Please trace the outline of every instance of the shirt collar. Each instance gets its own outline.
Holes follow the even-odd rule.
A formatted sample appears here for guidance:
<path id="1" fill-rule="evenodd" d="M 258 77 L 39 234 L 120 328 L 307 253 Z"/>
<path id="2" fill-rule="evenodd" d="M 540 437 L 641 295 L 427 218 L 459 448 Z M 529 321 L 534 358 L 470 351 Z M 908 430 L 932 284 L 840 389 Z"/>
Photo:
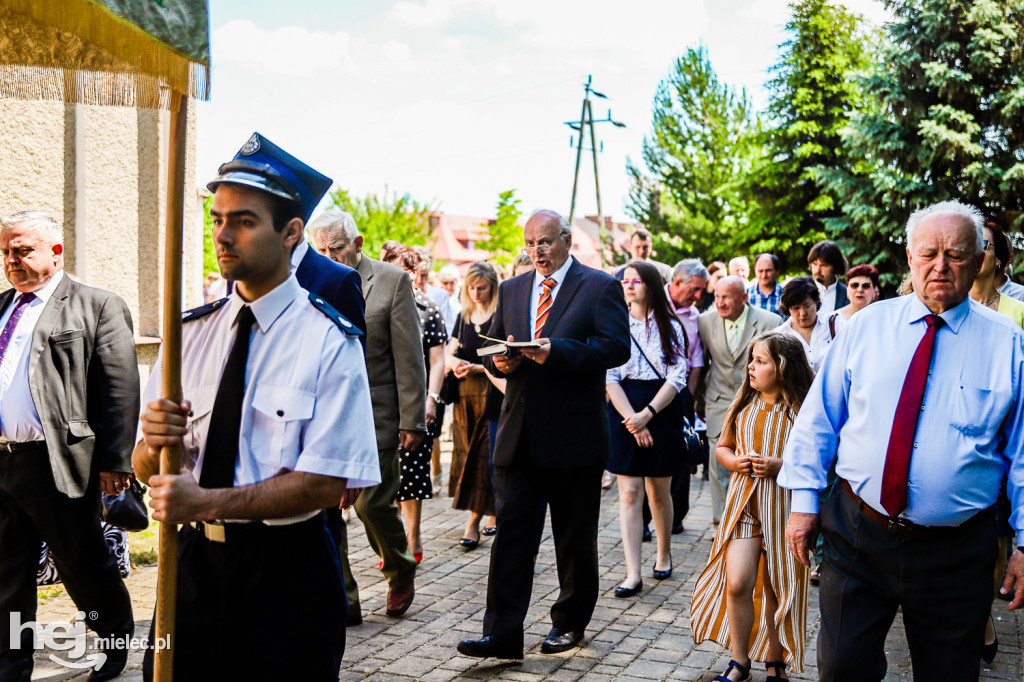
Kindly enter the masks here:
<path id="1" fill-rule="evenodd" d="M 260 330 L 266 335 L 276 321 L 296 298 L 303 292 L 294 275 L 290 274 L 287 279 L 265 295 L 250 303 L 241 298 L 236 287 L 232 291 L 228 306 L 228 313 L 233 327 L 239 311 L 245 304 L 250 306 Z"/>
<path id="2" fill-rule="evenodd" d="M 309 248 L 308 243 L 303 239 L 292 252 L 290 260 L 290 273 L 294 273 L 296 271 Z"/>
<path id="3" fill-rule="evenodd" d="M 735 321 L 731 321 L 727 319 L 724 320 L 727 326 L 727 329 L 736 326 L 742 326 L 745 322 L 748 316 L 748 312 L 750 308 L 750 304 L 745 304 L 743 310 L 741 314 Z"/>
<path id="4" fill-rule="evenodd" d="M 43 287 L 31 293 L 43 304 L 47 303 L 49 299 L 53 294 L 56 288 L 62 280 L 64 276 L 64 271 L 62 269 L 57 271 Z"/>
<path id="5" fill-rule="evenodd" d="M 564 264 L 550 276 L 545 276 L 535 270 L 534 285 L 535 288 L 540 287 L 543 281 L 549 277 L 555 280 L 557 288 L 564 280 L 566 275 L 573 262 L 573 257 L 569 256 Z"/>
<path id="6" fill-rule="evenodd" d="M 825 293 L 830 292 L 836 290 L 839 282 L 838 277 L 832 284 L 827 286 L 815 280 L 815 282 L 821 291 Z"/>
<path id="7" fill-rule="evenodd" d="M 969 296 L 959 304 L 953 308 L 944 312 L 939 315 L 950 329 L 953 333 L 957 333 L 970 311 L 971 300 Z M 909 304 L 909 322 L 914 323 L 933 313 L 915 293 L 908 296 L 912 299 Z"/>

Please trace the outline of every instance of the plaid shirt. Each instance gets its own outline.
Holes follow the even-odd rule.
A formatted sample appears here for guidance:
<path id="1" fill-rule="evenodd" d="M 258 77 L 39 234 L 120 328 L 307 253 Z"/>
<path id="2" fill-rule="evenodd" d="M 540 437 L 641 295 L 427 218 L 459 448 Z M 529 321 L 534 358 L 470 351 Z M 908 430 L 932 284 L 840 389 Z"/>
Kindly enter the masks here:
<path id="1" fill-rule="evenodd" d="M 758 307 L 781 316 L 782 314 L 779 310 L 780 299 L 782 290 L 782 287 L 777 281 L 773 292 L 767 296 L 763 294 L 757 282 L 756 281 L 747 288 L 747 293 L 749 297 L 749 302 L 751 306 Z"/>

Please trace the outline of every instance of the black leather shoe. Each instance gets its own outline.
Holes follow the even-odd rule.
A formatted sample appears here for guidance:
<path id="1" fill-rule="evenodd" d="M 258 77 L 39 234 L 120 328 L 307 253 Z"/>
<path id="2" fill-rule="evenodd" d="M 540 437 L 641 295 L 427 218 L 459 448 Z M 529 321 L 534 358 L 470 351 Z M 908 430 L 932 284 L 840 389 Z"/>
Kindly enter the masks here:
<path id="1" fill-rule="evenodd" d="M 126 665 L 128 656 L 128 648 L 123 649 L 115 649 L 103 650 L 107 657 L 105 661 L 99 668 L 94 670 L 88 677 L 88 682 L 102 682 L 113 679 L 121 674 Z"/>
<path id="2" fill-rule="evenodd" d="M 459 546 L 465 550 L 468 551 L 475 549 L 479 546 L 479 540 L 475 540 L 467 538 L 464 538 L 460 540 Z"/>
<path id="3" fill-rule="evenodd" d="M 648 542 L 652 541 L 652 534 L 648 526 L 644 526 L 643 529 L 642 542 Z"/>
<path id="4" fill-rule="evenodd" d="M 523 660 L 523 649 L 521 645 L 516 646 L 489 635 L 477 640 L 463 640 L 457 646 L 458 652 L 464 655 L 477 658 L 486 658 L 490 657 L 502 659 Z"/>
<path id="5" fill-rule="evenodd" d="M 346 627 L 350 627 L 357 626 L 361 625 L 363 621 L 361 616 L 361 612 L 357 611 L 349 611 L 346 615 L 346 619 L 345 623 Z"/>
<path id="6" fill-rule="evenodd" d="M 543 641 L 541 647 L 541 653 L 548 654 L 560 653 L 578 646 L 584 635 L 583 631 L 569 631 L 563 632 L 557 628 L 553 628 Z"/>
<path id="7" fill-rule="evenodd" d="M 482 534 L 486 536 L 494 536 L 497 532 L 497 527 L 486 527 L 481 530 Z"/>
<path id="8" fill-rule="evenodd" d="M 673 570 L 671 563 L 670 562 L 670 567 L 666 570 L 660 571 L 656 569 L 653 570 L 653 577 L 658 580 L 664 580 L 672 576 Z"/>
<path id="9" fill-rule="evenodd" d="M 682 534 L 685 530 L 684 526 L 681 522 L 680 524 L 673 526 L 671 530 L 671 534 L 675 535 Z"/>
<path id="10" fill-rule="evenodd" d="M 992 664 L 998 652 L 998 646 L 999 642 L 997 636 L 991 644 L 984 644 L 982 652 L 982 660 L 987 664 Z"/>
<path id="11" fill-rule="evenodd" d="M 615 590 L 615 597 L 620 598 L 627 598 L 632 597 L 639 593 L 643 586 L 642 579 L 633 587 L 626 588 L 620 585 Z"/>

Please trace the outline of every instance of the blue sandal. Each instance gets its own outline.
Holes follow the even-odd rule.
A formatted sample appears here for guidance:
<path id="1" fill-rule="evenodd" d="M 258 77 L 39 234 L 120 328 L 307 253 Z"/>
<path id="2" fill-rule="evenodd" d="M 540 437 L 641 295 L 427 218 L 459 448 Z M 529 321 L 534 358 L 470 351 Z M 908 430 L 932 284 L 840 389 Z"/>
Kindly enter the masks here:
<path id="1" fill-rule="evenodd" d="M 750 676 L 750 672 L 749 668 L 741 665 L 734 660 L 730 660 L 727 669 L 723 675 L 719 675 L 713 678 L 713 682 L 741 682 L 748 679 Z M 742 677 L 737 680 L 731 680 L 728 676 L 733 667 L 742 673 Z"/>
<path id="2" fill-rule="evenodd" d="M 779 674 L 785 673 L 786 665 L 784 661 L 778 661 L 774 662 L 769 662 L 765 663 L 766 671 L 774 667 Z M 788 682 L 788 678 L 783 677 L 776 675 L 767 675 L 765 682 Z"/>

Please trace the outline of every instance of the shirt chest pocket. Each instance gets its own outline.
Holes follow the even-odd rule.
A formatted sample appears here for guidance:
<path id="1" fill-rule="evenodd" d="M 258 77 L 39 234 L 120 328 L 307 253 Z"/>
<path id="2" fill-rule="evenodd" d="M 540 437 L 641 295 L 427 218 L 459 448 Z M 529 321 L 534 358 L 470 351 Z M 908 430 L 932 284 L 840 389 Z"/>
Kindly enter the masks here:
<path id="1" fill-rule="evenodd" d="M 272 467 L 275 472 L 283 468 L 293 470 L 301 448 L 301 431 L 305 423 L 312 418 L 315 404 L 315 394 L 297 388 L 268 386 L 256 386 L 252 406 L 253 427 L 249 435 L 251 452 L 260 463 Z"/>
<path id="2" fill-rule="evenodd" d="M 953 389 L 955 394 L 952 398 L 952 407 L 950 419 L 952 425 L 967 436 L 986 440 L 992 438 L 999 427 L 1006 412 L 1008 396 L 1005 392 L 992 389 L 975 386 L 961 380 Z"/>

